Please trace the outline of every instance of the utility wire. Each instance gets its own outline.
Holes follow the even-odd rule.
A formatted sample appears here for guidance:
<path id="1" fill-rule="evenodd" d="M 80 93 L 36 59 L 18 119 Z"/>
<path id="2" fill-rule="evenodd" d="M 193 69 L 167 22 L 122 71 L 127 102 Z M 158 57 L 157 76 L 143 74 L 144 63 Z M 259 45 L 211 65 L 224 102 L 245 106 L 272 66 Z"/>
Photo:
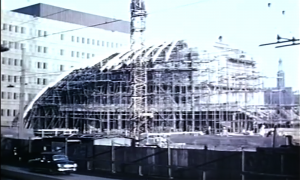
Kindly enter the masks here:
<path id="1" fill-rule="evenodd" d="M 35 16 L 35 18 L 33 20 L 25 21 L 17 25 L 14 26 L 18 26 L 29 23 L 30 22 L 35 21 L 39 18 L 44 18 L 52 16 L 58 14 L 71 10 L 72 9 L 65 9 L 61 11 L 60 11 L 50 14 L 43 16 L 39 16 L 41 17 Z M 2 31 L 5 29 L 0 30 Z"/>
<path id="2" fill-rule="evenodd" d="M 41 36 L 33 37 L 30 38 L 17 41 L 14 42 L 21 42 L 25 41 L 32 40 L 44 37 L 46 37 L 59 34 L 71 32 L 84 29 L 87 28 L 100 26 L 113 23 L 121 21 L 124 21 L 120 19 L 118 19 L 116 20 L 110 21 L 103 23 L 96 24 L 92 25 L 79 28 L 73 29 L 62 31 L 57 32 L 49 34 L 45 36 Z M 209 0 L 201 0 L 199 1 L 183 5 L 178 6 L 171 8 L 170 8 L 163 10 L 164 12 L 165 11 L 177 8 L 184 7 L 200 3 L 207 1 Z M 157 12 L 149 13 L 146 15 L 158 13 L 162 11 L 156 11 Z M 67 10 L 69 10 L 68 8 Z"/>
<path id="3" fill-rule="evenodd" d="M 81 30 L 86 28 L 95 27 L 99 26 L 113 23 L 118 22 L 123 20 L 114 20 L 112 21 L 111 21 L 103 23 L 96 24 L 92 25 L 79 28 L 73 29 L 62 31 L 57 32 L 45 35 L 46 36 L 42 36 L 32 37 L 30 38 L 17 41 L 14 42 L 21 42 L 25 41 L 32 40 L 44 37 L 46 37 L 59 34 L 66 33 L 74 31 Z"/>

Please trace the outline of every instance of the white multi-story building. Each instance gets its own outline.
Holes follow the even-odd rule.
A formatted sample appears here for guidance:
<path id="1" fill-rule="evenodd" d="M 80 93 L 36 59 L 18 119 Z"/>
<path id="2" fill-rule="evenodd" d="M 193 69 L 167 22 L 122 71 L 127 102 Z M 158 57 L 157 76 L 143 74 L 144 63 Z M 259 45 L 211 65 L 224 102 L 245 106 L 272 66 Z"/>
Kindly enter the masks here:
<path id="1" fill-rule="evenodd" d="M 122 48 L 129 45 L 130 31 L 130 23 L 126 21 L 120 21 L 112 23 L 107 23 L 115 20 L 109 18 L 85 13 L 43 4 L 34 5 L 11 11 L 3 11 L 1 25 L 1 44 L 10 48 L 10 50 L 1 54 L 1 126 L 10 126 L 14 117 L 18 113 L 20 101 L 19 97 L 20 91 L 21 66 L 23 62 L 26 69 L 25 74 L 25 107 L 35 95 L 49 83 L 56 79 L 60 74 L 71 69 L 71 68 L 86 62 L 104 53 L 115 52 L 118 48 Z M 25 48 L 25 54 L 24 61 L 22 58 L 22 48 Z M 89 27 L 96 24 L 100 24 L 97 26 Z"/>

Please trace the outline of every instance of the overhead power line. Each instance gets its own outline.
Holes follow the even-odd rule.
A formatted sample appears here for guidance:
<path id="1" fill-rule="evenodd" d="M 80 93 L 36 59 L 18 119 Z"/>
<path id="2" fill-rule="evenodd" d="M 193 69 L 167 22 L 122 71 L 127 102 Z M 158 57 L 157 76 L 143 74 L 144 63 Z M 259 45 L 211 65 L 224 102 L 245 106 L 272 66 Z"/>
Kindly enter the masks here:
<path id="1" fill-rule="evenodd" d="M 119 21 L 123 21 L 121 20 L 115 20 L 111 21 L 103 23 L 96 24 L 92 25 L 79 28 L 73 29 L 62 31 L 57 32 L 49 34 L 45 35 L 47 36 L 42 36 L 32 37 L 30 38 L 17 41 L 14 42 L 21 42 L 31 40 L 40 38 L 45 37 L 46 37 L 59 34 L 66 33 L 74 31 L 81 30 L 86 28 L 95 27 L 108 24 L 114 23 Z"/>
<path id="2" fill-rule="evenodd" d="M 276 46 L 275 48 L 279 48 L 291 46 L 298 45 L 300 45 L 300 43 L 296 43 L 294 42 L 299 41 L 299 39 L 295 39 L 294 37 L 291 39 L 279 37 L 281 36 L 277 35 L 277 42 L 270 43 L 264 44 L 259 45 L 259 46 L 263 46 L 272 45 L 284 43 L 292 42 L 292 44 L 289 44 L 280 46 Z M 279 41 L 282 39 L 284 39 L 284 41 Z"/>
<path id="3" fill-rule="evenodd" d="M 21 23 L 16 25 L 17 26 L 18 26 L 29 23 L 33 21 L 35 21 L 39 18 L 44 18 L 52 16 L 58 14 L 71 10 L 72 9 L 64 9 L 64 10 L 53 13 L 43 16 L 34 16 L 34 19 L 27 21 L 25 21 Z M 0 30 L 3 31 L 3 30 L 4 29 Z"/>
<path id="4" fill-rule="evenodd" d="M 30 38 L 17 41 L 14 42 L 20 42 L 36 39 L 50 36 L 59 34 L 66 33 L 74 31 L 81 30 L 86 28 L 95 27 L 99 26 L 113 23 L 121 21 L 124 21 L 120 19 L 117 20 L 109 21 L 108 22 L 96 24 L 92 25 L 79 28 L 73 29 L 62 31 L 57 32 L 49 34 L 45 36 L 41 36 L 33 37 Z M 201 0 L 199 1 L 183 5 L 178 6 L 171 8 L 166 9 L 163 11 L 166 11 L 172 9 L 183 7 L 189 6 L 192 5 L 203 2 L 208 1 L 206 0 Z M 146 15 L 158 13 L 162 11 L 155 11 L 157 12 L 149 13 Z M 62 10 L 61 12 L 57 12 L 56 14 L 63 12 Z M 54 14 L 50 14 L 47 16 L 54 15 L 55 13 Z M 69 10 L 71 9 L 66 9 L 66 11 Z"/>

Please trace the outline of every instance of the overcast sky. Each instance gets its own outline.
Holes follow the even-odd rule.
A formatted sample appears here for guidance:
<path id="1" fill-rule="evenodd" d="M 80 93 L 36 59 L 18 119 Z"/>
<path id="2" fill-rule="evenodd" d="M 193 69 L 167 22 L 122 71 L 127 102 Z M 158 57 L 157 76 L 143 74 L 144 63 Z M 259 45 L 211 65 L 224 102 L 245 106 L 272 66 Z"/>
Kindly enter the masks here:
<path id="1" fill-rule="evenodd" d="M 277 34 L 286 38 L 300 38 L 299 19 L 299 0 L 150 0 L 146 1 L 146 7 L 149 14 L 147 20 L 146 41 L 161 40 L 185 39 L 192 46 L 196 46 L 204 50 L 211 46 L 213 42 L 217 41 L 219 36 L 223 36 L 223 42 L 232 45 L 245 51 L 256 59 L 259 67 L 263 74 L 270 77 L 275 77 L 278 67 L 278 59 L 282 59 L 286 77 L 286 86 L 293 87 L 295 91 L 300 89 L 299 71 L 300 65 L 300 46 L 294 46 L 282 48 L 276 48 L 272 46 L 259 47 L 259 44 L 275 42 Z M 1 0 L 3 9 L 10 10 L 38 3 L 43 3 L 84 12 L 126 20 L 130 20 L 129 6 L 130 0 Z M 276 79 L 265 80 L 265 85 L 272 87 L 276 86 Z M 268 7 L 268 3 L 271 3 L 271 7 Z M 285 11 L 284 16 L 281 11 Z"/>

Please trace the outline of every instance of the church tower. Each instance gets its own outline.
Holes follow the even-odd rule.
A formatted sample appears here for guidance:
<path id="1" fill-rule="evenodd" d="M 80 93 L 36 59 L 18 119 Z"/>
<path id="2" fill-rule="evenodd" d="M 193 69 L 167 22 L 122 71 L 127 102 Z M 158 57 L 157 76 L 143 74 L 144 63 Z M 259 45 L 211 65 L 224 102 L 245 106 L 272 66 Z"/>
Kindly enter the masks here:
<path id="1" fill-rule="evenodd" d="M 277 88 L 284 88 L 285 86 L 285 74 L 283 70 L 282 64 L 282 60 L 280 58 L 279 61 L 278 67 L 277 78 Z"/>

